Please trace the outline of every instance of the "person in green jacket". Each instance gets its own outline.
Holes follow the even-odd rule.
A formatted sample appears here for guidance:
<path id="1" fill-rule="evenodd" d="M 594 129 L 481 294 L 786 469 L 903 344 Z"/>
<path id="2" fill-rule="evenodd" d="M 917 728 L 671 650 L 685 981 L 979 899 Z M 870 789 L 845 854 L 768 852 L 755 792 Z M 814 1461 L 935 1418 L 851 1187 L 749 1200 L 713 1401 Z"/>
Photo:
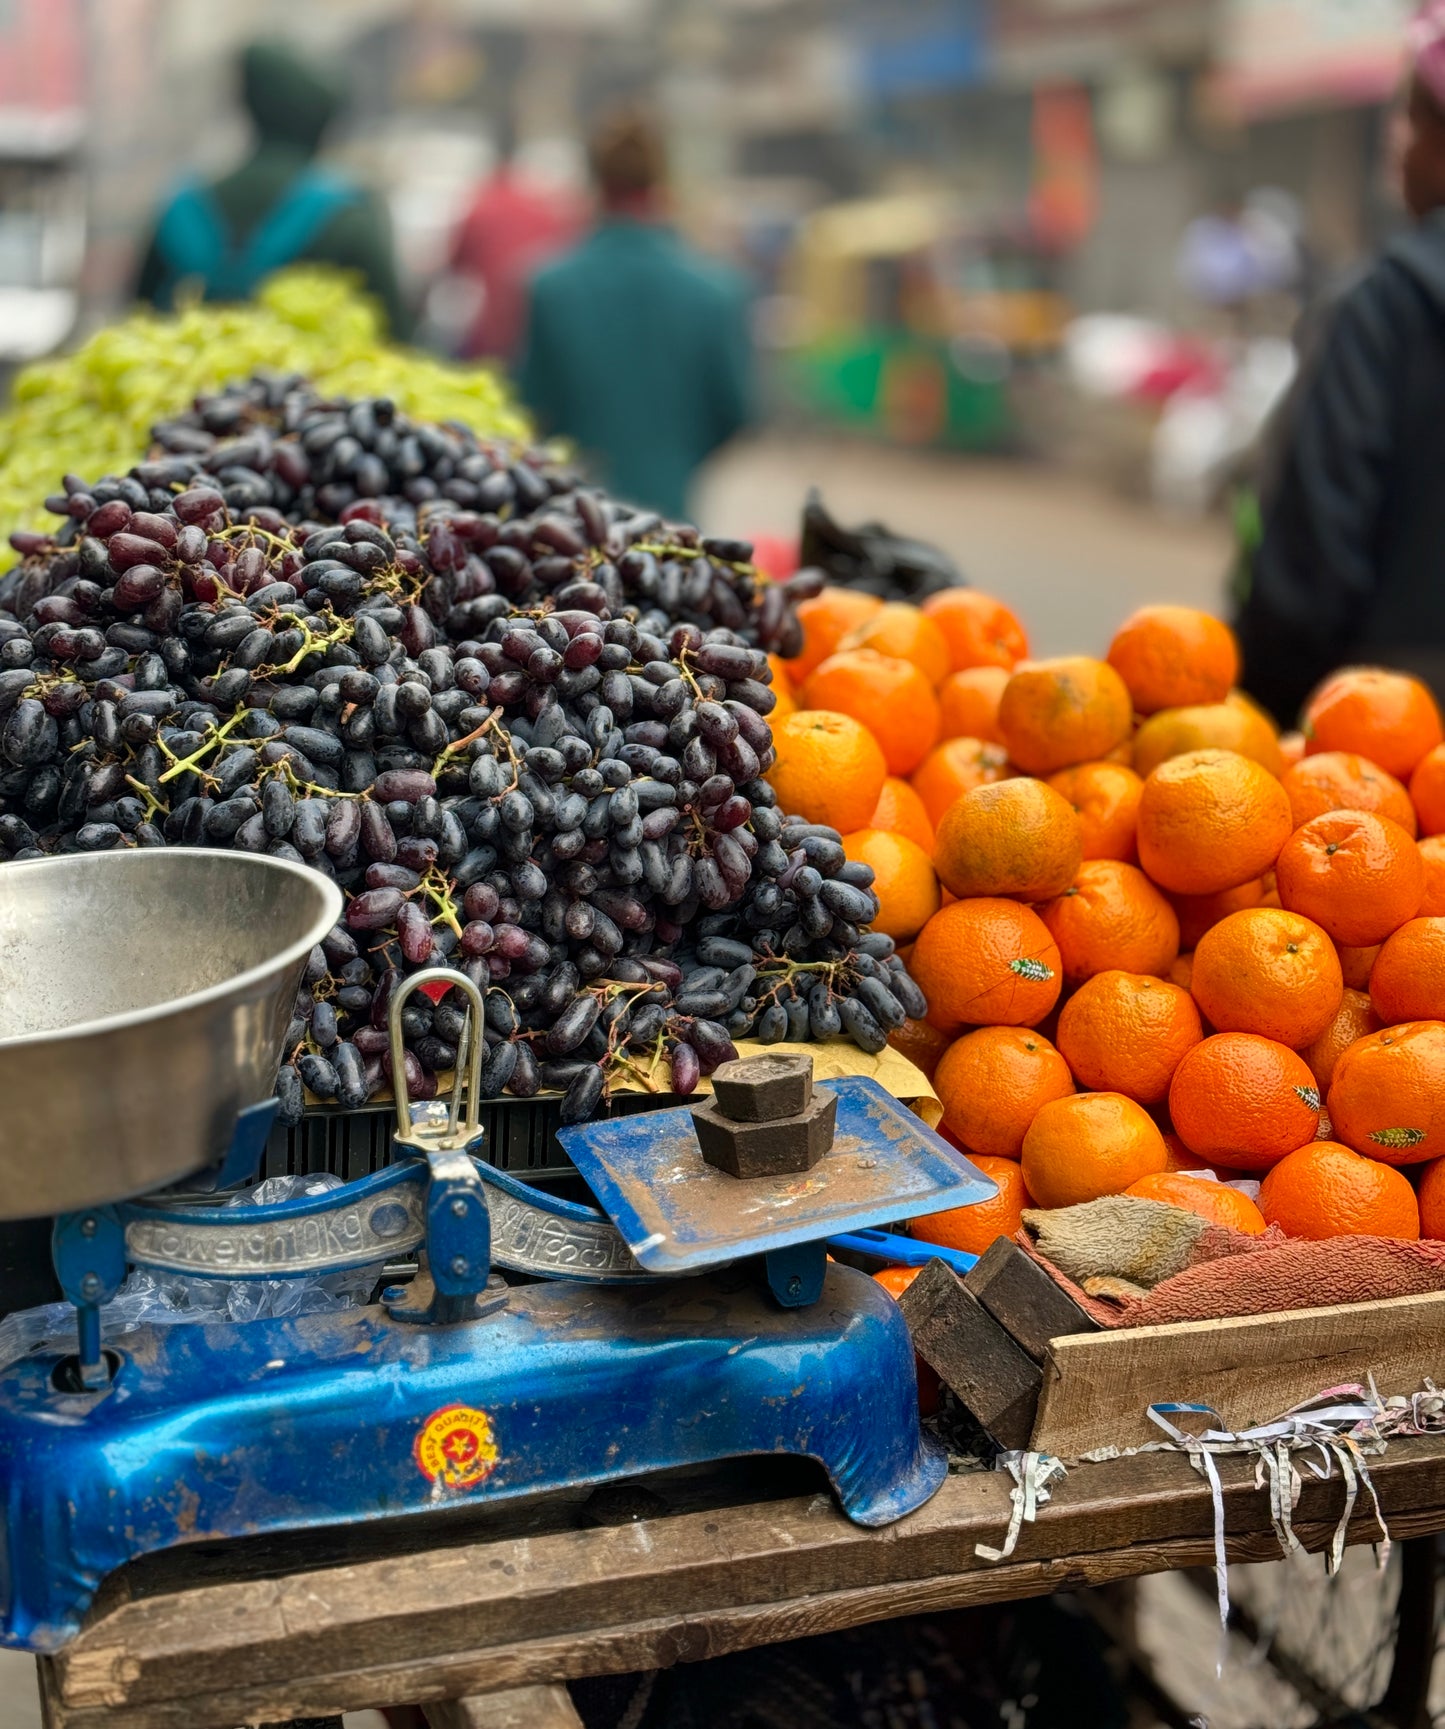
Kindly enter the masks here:
<path id="1" fill-rule="evenodd" d="M 686 516 L 689 484 L 698 465 L 747 424 L 750 416 L 748 302 L 742 278 L 685 245 L 664 219 L 665 156 L 656 132 L 641 117 L 623 113 L 605 122 L 593 139 L 590 155 L 602 218 L 583 244 L 542 270 L 532 281 L 519 390 L 544 432 L 572 439 L 594 476 L 625 500 L 675 519 Z"/>
<path id="2" fill-rule="evenodd" d="M 199 288 L 209 300 L 244 300 L 270 272 L 300 261 L 329 264 L 357 272 L 383 309 L 394 337 L 405 338 L 411 325 L 400 290 L 388 218 L 380 202 L 348 178 L 314 162 L 324 134 L 343 104 L 340 86 L 284 43 L 262 41 L 245 48 L 240 64 L 242 96 L 256 133 L 255 150 L 239 168 L 211 184 L 188 178 L 175 189 L 160 214 L 137 280 L 137 298 L 168 309 L 179 291 Z"/>

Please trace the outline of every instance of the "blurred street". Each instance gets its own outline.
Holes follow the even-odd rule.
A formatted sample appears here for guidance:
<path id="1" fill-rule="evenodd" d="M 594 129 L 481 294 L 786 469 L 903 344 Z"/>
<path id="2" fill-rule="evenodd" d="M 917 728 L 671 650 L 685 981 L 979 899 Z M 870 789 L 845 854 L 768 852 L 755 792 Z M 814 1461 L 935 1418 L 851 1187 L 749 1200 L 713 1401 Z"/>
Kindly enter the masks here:
<path id="1" fill-rule="evenodd" d="M 1050 468 L 775 432 L 733 445 L 705 473 L 697 501 L 701 522 L 719 532 L 796 536 L 800 506 L 810 486 L 818 487 L 832 514 L 848 525 L 879 519 L 896 532 L 932 542 L 951 555 L 971 585 L 1000 597 L 1021 615 L 1037 654 L 1101 653 L 1121 619 L 1140 604 L 1169 601 L 1220 611 L 1231 554 L 1230 530 L 1217 518 L 1173 518 Z"/>

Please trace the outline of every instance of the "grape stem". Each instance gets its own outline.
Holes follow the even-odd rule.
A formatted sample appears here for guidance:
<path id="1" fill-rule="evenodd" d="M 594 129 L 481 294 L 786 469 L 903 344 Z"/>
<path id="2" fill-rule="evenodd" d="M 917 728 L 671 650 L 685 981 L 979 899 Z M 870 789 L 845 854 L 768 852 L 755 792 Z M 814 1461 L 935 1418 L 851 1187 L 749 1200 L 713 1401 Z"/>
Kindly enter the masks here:
<path id="1" fill-rule="evenodd" d="M 178 759 L 163 740 L 158 735 L 156 741 L 159 750 L 170 760 L 172 766 L 159 776 L 159 784 L 163 785 L 185 772 L 193 769 L 201 773 L 200 764 L 203 758 L 209 756 L 229 735 L 231 731 L 249 712 L 244 708 L 239 708 L 220 728 L 212 728 L 201 744 L 187 757 Z"/>
<path id="2" fill-rule="evenodd" d="M 131 775 L 126 775 L 125 780 L 141 797 L 145 802 L 146 808 L 143 820 L 149 823 L 158 812 L 170 816 L 170 807 L 157 798 L 152 790 L 146 783 Z"/>

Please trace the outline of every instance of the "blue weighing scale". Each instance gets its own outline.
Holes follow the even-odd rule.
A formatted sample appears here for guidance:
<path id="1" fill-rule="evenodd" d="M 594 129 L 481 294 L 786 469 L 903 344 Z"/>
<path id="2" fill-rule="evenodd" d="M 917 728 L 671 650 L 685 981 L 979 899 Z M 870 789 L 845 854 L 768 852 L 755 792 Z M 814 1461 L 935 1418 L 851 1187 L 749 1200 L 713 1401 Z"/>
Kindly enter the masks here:
<path id="1" fill-rule="evenodd" d="M 52 1653 L 72 1638 L 105 1575 L 140 1555 L 185 1544 L 388 1519 L 746 1455 L 790 1453 L 820 1461 L 848 1518 L 882 1526 L 925 1503 L 947 1474 L 943 1449 L 919 1428 L 913 1348 L 895 1300 L 865 1273 L 827 1260 L 827 1239 L 989 1198 L 995 1186 L 877 1084 L 861 1077 L 818 1083 L 838 1099 L 834 1147 L 809 1173 L 738 1180 L 705 1164 L 685 1108 L 566 1128 L 560 1138 L 602 1210 L 558 1200 L 484 1164 L 479 1120 L 483 1003 L 474 984 L 446 968 L 410 977 L 389 1005 L 396 1049 L 403 1003 L 415 988 L 443 982 L 470 1002 L 470 1026 L 452 1100 L 411 1105 L 398 1061 L 394 1162 L 377 1174 L 319 1196 L 268 1207 L 200 1205 L 165 1195 L 89 1208 L 55 1221 L 52 1258 L 78 1319 L 78 1348 L 42 1347 L 0 1371 L 0 1644 Z M 144 1326 L 101 1345 L 101 1310 L 132 1267 L 224 1279 L 307 1277 L 414 1256 L 421 1268 L 412 1284 L 385 1289 L 378 1304 L 291 1319 Z M 221 1184 L 253 1176 L 273 1107 L 243 1113 Z"/>

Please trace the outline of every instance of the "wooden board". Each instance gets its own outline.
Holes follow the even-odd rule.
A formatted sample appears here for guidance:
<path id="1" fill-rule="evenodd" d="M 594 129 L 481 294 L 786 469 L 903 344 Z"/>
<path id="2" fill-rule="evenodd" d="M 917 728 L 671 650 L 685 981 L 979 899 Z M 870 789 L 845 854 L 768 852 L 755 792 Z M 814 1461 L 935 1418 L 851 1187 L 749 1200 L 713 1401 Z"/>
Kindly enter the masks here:
<path id="1" fill-rule="evenodd" d="M 1332 1386 L 1346 1382 L 1366 1383 L 1372 1371 L 1381 1396 L 1415 1392 L 1427 1377 L 1445 1386 L 1445 1293 L 1432 1293 L 1369 1303 L 1070 1336 L 1052 1340 L 1030 1446 L 1066 1459 L 1109 1445 L 1133 1447 L 1162 1437 L 1145 1412 L 1151 1403 L 1166 1401 L 1204 1402 L 1216 1408 L 1229 1428 L 1240 1428 L 1269 1419 Z"/>
<path id="2" fill-rule="evenodd" d="M 559 1684 L 521 1688 L 485 1695 L 474 1695 L 455 1700 L 430 1702 L 424 1711 L 430 1729 L 583 1729 L 582 1723 L 565 1686 Z"/>
<path id="3" fill-rule="evenodd" d="M 146 1595 L 131 1595 L 118 1580 L 67 1651 L 39 1665 L 50 1729 L 234 1729 L 234 1724 L 443 1699 L 661 1666 L 892 1617 L 1035 1595 L 1211 1561 L 1213 1527 L 1209 1488 L 1179 1455 L 1144 1455 L 1071 1471 L 1009 1562 L 995 1567 L 976 1558 L 976 1543 L 998 1543 L 1009 1516 L 1008 1479 L 994 1472 L 952 1476 L 928 1505 L 892 1527 L 872 1532 L 849 1524 L 823 1492 L 764 1503 L 681 1512 L 623 1527 L 524 1531 L 366 1557 L 376 1534 L 354 1529 L 355 1560 L 227 1581 L 196 1583 L 224 1557 L 199 1566 L 180 1551 L 150 1565 Z M 1445 1437 L 1395 1443 L 1371 1468 L 1381 1504 L 1397 1538 L 1445 1529 Z M 1221 1464 L 1228 1553 L 1233 1560 L 1267 1560 L 1277 1553 L 1266 1506 L 1245 1459 Z M 1324 1547 L 1343 1503 L 1341 1482 L 1306 1476 L 1294 1526 L 1308 1548 Z M 1351 1527 L 1351 1541 L 1370 1542 L 1378 1534 L 1362 1512 Z"/>

